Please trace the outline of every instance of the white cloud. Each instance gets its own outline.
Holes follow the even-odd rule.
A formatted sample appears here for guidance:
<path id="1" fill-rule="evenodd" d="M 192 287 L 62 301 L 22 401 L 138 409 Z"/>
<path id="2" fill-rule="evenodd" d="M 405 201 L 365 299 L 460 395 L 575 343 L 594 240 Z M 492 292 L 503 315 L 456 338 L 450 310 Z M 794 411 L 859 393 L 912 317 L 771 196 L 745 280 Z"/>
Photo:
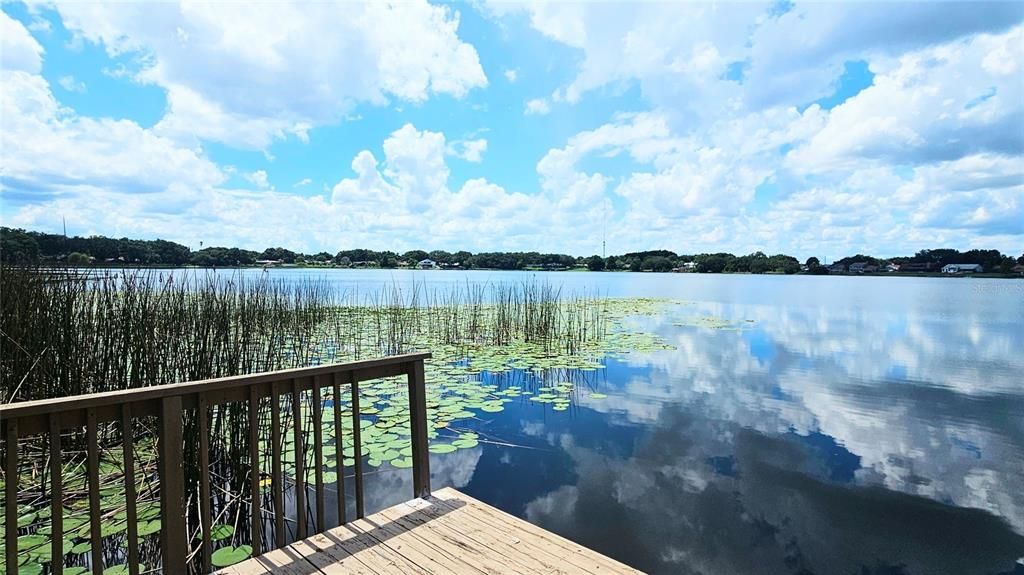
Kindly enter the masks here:
<path id="1" fill-rule="evenodd" d="M 304 178 L 296 183 L 292 186 L 297 188 L 306 186 L 312 183 L 312 179 L 308 178 Z"/>
<path id="2" fill-rule="evenodd" d="M 182 147 L 130 121 L 81 117 L 60 106 L 42 77 L 19 71 L 3 71 L 1 82 L 3 129 L 0 135 L 3 150 L 5 195 L 28 199 L 39 199 L 77 190 L 111 189 L 140 194 L 166 191 L 173 186 L 192 189 L 216 185 L 225 180 L 221 170 L 195 150 Z"/>
<path id="3" fill-rule="evenodd" d="M 506 79 L 510 83 L 515 83 L 518 78 L 518 69 L 506 69 L 503 73 Z"/>
<path id="4" fill-rule="evenodd" d="M 527 100 L 524 113 L 527 115 L 547 115 L 550 111 L 550 106 L 546 99 L 540 98 Z"/>
<path id="5" fill-rule="evenodd" d="M 263 170 L 258 170 L 245 175 L 245 179 L 254 184 L 257 188 L 264 189 L 272 188 L 269 182 L 267 173 Z"/>
<path id="6" fill-rule="evenodd" d="M 65 90 L 70 92 L 85 93 L 87 89 L 86 85 L 82 82 L 77 80 L 71 75 L 63 75 L 58 80 L 59 85 Z"/>
<path id="7" fill-rule="evenodd" d="M 42 62 L 43 49 L 22 24 L 4 12 L 0 11 L 0 69 L 9 70 L 17 70 L 35 74 L 40 71 Z"/>
<path id="8" fill-rule="evenodd" d="M 758 109 L 780 105 L 802 105 L 831 93 L 847 59 L 871 59 L 979 33 L 1004 31 L 1024 19 L 1024 9 L 1017 3 L 1001 2 L 945 4 L 913 3 L 881 4 L 797 3 L 780 16 L 777 2 L 713 3 L 553 3 L 538 1 L 513 4 L 493 2 L 486 5 L 498 17 L 525 11 L 533 28 L 545 36 L 582 52 L 583 60 L 572 81 L 562 88 L 566 102 L 575 103 L 587 92 L 618 82 L 638 82 L 645 97 L 655 106 L 670 107 L 689 122 L 715 118 L 732 107 L 741 106 Z M 725 77 L 730 65 L 745 63 L 747 70 L 742 85 Z"/>
<path id="9" fill-rule="evenodd" d="M 417 2 L 392 5 L 377 3 L 345 4 L 267 4 L 255 5 L 169 3 L 108 6 L 77 4 L 57 4 L 65 26 L 83 39 L 102 44 L 110 55 L 138 54 L 144 63 L 135 76 L 141 81 L 158 85 L 168 90 L 169 109 L 158 130 L 175 138 L 196 138 L 220 141 L 234 146 L 260 149 L 291 134 L 303 140 L 310 127 L 338 122 L 359 102 L 382 104 L 393 98 L 420 103 L 436 93 L 461 98 L 471 89 L 488 85 L 474 48 L 458 39 L 459 14 L 447 7 Z"/>
<path id="10" fill-rule="evenodd" d="M 1024 64 L 1024 54 L 1018 49 L 1024 42 L 1024 28 L 1018 28 L 998 36 L 983 35 L 966 42 L 952 43 L 905 54 L 884 69 L 880 65 L 873 85 L 831 111 L 823 129 L 804 145 L 790 152 L 787 163 L 792 169 L 808 172 L 847 168 L 865 160 L 913 164 L 949 160 L 976 153 L 1021 154 L 1024 150 L 1024 133 L 1020 128 L 1024 115 L 1024 89 L 1019 72 Z"/>
<path id="11" fill-rule="evenodd" d="M 451 142 L 448 146 L 448 154 L 465 160 L 469 162 L 480 163 L 484 152 L 486 152 L 488 143 L 486 139 L 481 138 L 470 140 L 460 140 Z"/>

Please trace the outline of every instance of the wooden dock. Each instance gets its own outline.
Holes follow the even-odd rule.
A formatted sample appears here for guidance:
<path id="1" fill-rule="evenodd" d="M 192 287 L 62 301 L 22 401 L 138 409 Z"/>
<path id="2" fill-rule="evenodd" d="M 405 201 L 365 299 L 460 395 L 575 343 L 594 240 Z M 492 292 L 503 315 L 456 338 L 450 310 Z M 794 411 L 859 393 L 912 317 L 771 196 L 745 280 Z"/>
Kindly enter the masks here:
<path id="1" fill-rule="evenodd" d="M 434 492 L 430 498 L 409 501 L 243 562 L 217 572 L 230 575 L 269 574 L 311 575 L 320 574 L 613 574 L 641 572 L 449 488 Z"/>

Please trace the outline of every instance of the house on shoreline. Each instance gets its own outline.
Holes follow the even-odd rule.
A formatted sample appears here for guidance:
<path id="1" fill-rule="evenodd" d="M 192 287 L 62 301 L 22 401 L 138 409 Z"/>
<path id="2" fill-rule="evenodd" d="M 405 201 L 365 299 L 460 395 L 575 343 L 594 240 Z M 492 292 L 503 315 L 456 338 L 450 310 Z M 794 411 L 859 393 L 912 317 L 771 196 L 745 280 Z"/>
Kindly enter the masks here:
<path id="1" fill-rule="evenodd" d="M 979 264 L 948 264 L 941 269 L 942 273 L 947 274 L 970 273 L 984 273 L 984 268 Z"/>

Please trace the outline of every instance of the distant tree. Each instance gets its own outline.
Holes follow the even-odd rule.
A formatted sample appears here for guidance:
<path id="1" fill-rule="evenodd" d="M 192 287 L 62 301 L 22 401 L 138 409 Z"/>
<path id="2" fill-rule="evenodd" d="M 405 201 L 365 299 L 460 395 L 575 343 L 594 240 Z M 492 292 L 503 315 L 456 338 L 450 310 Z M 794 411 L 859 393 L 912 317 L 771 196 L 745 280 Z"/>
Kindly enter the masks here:
<path id="1" fill-rule="evenodd" d="M 448 264 L 453 263 L 452 254 L 446 251 L 440 250 L 432 250 L 428 255 L 430 259 L 440 264 Z"/>
<path id="2" fill-rule="evenodd" d="M 594 255 L 586 259 L 587 268 L 591 271 L 603 271 L 606 266 L 604 259 L 597 255 Z"/>
<path id="3" fill-rule="evenodd" d="M 411 263 L 417 263 L 425 259 L 429 259 L 429 255 L 426 251 L 420 250 L 411 250 L 406 252 L 402 255 L 402 259 Z M 385 267 L 382 263 L 382 267 Z"/>
<path id="4" fill-rule="evenodd" d="M 673 267 L 672 261 L 668 257 L 662 256 L 651 256 L 644 259 L 641 265 L 641 270 L 649 270 L 657 272 L 664 272 L 671 271 Z"/>
<path id="5" fill-rule="evenodd" d="M 34 262 L 39 258 L 40 252 L 36 238 L 22 229 L 15 229 L 4 227 L 0 229 L 0 260 L 9 263 L 27 263 Z"/>
<path id="6" fill-rule="evenodd" d="M 812 275 L 827 275 L 831 272 L 829 270 L 826 266 L 820 265 L 810 266 L 807 272 Z"/>
<path id="7" fill-rule="evenodd" d="M 67 256 L 67 264 L 74 266 L 80 266 L 89 265 L 91 261 L 90 257 L 86 254 L 79 252 L 73 252 Z"/>
<path id="8" fill-rule="evenodd" d="M 471 268 L 471 259 L 473 256 L 473 254 L 467 251 L 458 251 L 451 255 L 450 263 L 455 264 L 459 264 L 460 267 L 465 268 Z"/>
<path id="9" fill-rule="evenodd" d="M 620 265 L 618 259 L 614 257 L 608 257 L 605 261 L 605 269 L 612 271 L 613 270 L 618 270 Z"/>
<path id="10" fill-rule="evenodd" d="M 821 265 L 819 260 L 817 257 L 811 256 L 806 261 L 806 265 L 808 268 L 812 268 Z"/>
<path id="11" fill-rule="evenodd" d="M 183 265 L 189 262 L 191 250 L 186 246 L 173 242 L 162 240 L 157 240 L 153 242 L 153 250 L 159 259 L 160 263 L 167 265 Z"/>
<path id="12" fill-rule="evenodd" d="M 694 261 L 696 265 L 696 271 L 703 273 L 720 273 L 726 270 L 727 266 L 733 263 L 737 258 L 731 254 L 723 253 L 718 253 L 714 254 L 701 254 L 694 257 Z"/>
<path id="13" fill-rule="evenodd" d="M 259 255 L 258 259 L 263 260 L 283 261 L 285 263 L 295 263 L 297 255 L 295 252 L 279 247 L 274 248 L 269 248 L 265 250 Z"/>
<path id="14" fill-rule="evenodd" d="M 351 266 L 351 261 L 349 257 L 347 256 L 343 256 L 335 259 L 336 263 L 344 267 L 348 267 Z"/>

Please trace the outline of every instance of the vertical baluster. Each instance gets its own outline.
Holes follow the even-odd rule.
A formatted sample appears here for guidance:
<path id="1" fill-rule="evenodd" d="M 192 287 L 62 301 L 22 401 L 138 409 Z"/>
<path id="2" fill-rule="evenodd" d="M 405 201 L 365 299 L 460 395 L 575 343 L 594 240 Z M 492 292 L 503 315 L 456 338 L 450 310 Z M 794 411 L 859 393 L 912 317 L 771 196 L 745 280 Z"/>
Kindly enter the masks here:
<path id="1" fill-rule="evenodd" d="M 317 375 L 313 382 L 313 424 L 314 428 L 315 484 L 316 527 L 318 534 L 326 531 L 324 516 L 324 504 L 323 461 L 322 416 L 321 378 Z"/>
<path id="2" fill-rule="evenodd" d="M 341 389 L 340 382 L 342 375 L 336 372 L 333 377 L 333 411 L 335 434 L 336 460 L 337 480 L 337 494 L 338 516 L 339 525 L 346 523 L 346 505 L 344 489 L 344 477 L 343 432 L 340 403 L 341 401 Z"/>
<path id="3" fill-rule="evenodd" d="M 162 399 L 159 434 L 159 467 L 160 479 L 162 569 L 164 573 L 186 573 L 187 548 L 185 528 L 182 411 L 182 396 L 170 396 Z"/>
<path id="4" fill-rule="evenodd" d="M 260 484 L 259 433 L 259 399 L 256 386 L 252 384 L 249 388 L 249 455 L 251 468 L 250 477 L 250 504 L 253 554 L 258 555 L 262 553 L 262 540 L 263 528 L 261 515 L 262 499 L 262 488 Z"/>
<path id="5" fill-rule="evenodd" d="M 271 457 L 272 469 L 272 492 L 274 511 L 274 525 L 275 547 L 279 548 L 284 547 L 286 543 L 284 523 L 285 512 L 283 497 L 282 443 L 280 415 L 280 388 L 278 382 L 273 382 L 271 392 L 271 428 L 272 453 Z"/>
<path id="6" fill-rule="evenodd" d="M 430 481 L 426 407 L 424 365 L 422 359 L 410 363 L 408 367 L 408 391 L 410 415 L 411 441 L 413 456 L 413 475 L 414 497 L 428 497 L 430 493 Z"/>
<path id="7" fill-rule="evenodd" d="M 204 573 L 212 572 L 212 540 L 211 536 L 212 520 L 210 485 L 209 428 L 209 408 L 208 399 L 206 393 L 200 393 L 197 402 L 197 412 L 199 443 L 200 518 L 202 537 L 202 562 Z"/>
<path id="8" fill-rule="evenodd" d="M 361 439 L 361 431 L 359 409 L 359 402 L 358 383 L 353 375 L 351 382 L 351 388 L 352 400 L 351 407 L 352 411 L 353 433 L 355 472 L 354 478 L 355 482 L 356 514 L 357 519 L 364 518 L 363 479 L 363 469 Z"/>
<path id="9" fill-rule="evenodd" d="M 124 403 L 121 408 L 122 448 L 122 458 L 124 466 L 124 475 L 126 504 L 128 566 L 130 575 L 138 575 L 139 571 L 136 487 L 135 482 L 134 442 L 131 408 L 131 403 Z"/>
<path id="10" fill-rule="evenodd" d="M 302 427 L 301 392 L 301 387 L 298 379 L 292 379 L 292 406 L 294 425 L 295 475 L 295 490 L 297 533 L 297 539 L 306 539 L 305 478 Z"/>
<path id="11" fill-rule="evenodd" d="M 5 560 L 6 573 L 12 574 L 18 572 L 18 531 L 17 527 L 18 517 L 17 495 L 19 479 L 18 466 L 18 419 L 10 418 L 6 423 L 6 433 L 5 442 L 6 450 L 4 466 L 5 470 Z"/>
<path id="12" fill-rule="evenodd" d="M 61 440 L 59 417 L 59 413 L 51 413 L 48 418 L 49 428 L 49 446 L 51 485 L 51 571 L 54 575 L 62 575 L 64 560 L 63 537 L 63 510 L 62 503 L 63 497 Z"/>
<path id="13" fill-rule="evenodd" d="M 89 408 L 87 412 L 87 466 L 91 556 L 91 570 L 94 575 L 102 575 L 103 569 L 102 561 L 101 532 L 101 513 L 99 488 L 99 465 L 97 420 L 95 409 Z"/>

